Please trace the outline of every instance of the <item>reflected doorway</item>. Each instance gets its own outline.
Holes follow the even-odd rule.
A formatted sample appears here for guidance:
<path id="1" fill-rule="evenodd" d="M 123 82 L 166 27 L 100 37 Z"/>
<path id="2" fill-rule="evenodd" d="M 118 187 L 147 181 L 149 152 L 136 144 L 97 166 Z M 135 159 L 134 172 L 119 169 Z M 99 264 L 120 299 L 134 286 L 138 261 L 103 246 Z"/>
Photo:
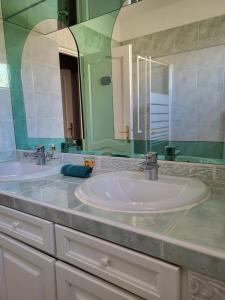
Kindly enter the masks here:
<path id="1" fill-rule="evenodd" d="M 77 57 L 59 52 L 60 68 L 61 84 L 62 96 L 63 112 L 64 126 L 64 130 L 65 138 L 69 139 L 78 140 L 82 140 L 83 136 L 82 119 L 82 108 L 80 91 L 79 70 L 79 62 Z"/>

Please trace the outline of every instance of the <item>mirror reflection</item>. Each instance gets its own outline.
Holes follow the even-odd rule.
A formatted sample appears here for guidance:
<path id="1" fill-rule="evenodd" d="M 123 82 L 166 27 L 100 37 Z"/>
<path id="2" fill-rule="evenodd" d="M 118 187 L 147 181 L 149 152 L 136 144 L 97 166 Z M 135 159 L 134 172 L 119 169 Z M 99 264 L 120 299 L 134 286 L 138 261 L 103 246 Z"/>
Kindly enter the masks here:
<path id="1" fill-rule="evenodd" d="M 68 28 L 46 35 L 42 35 L 32 30 L 27 39 L 23 50 L 22 63 L 22 76 L 24 100 L 26 114 L 28 137 L 30 138 L 45 139 L 49 138 L 68 139 L 76 140 L 77 149 L 82 149 L 83 128 L 82 127 L 82 110 L 80 84 L 80 79 L 78 55 L 78 51 L 74 37 Z M 38 27 L 48 25 L 49 19 L 38 24 Z"/>
<path id="2" fill-rule="evenodd" d="M 119 11 L 102 16 L 73 27 L 72 32 L 67 28 L 47 35 L 41 35 L 34 31 L 30 32 L 23 49 L 22 76 L 28 135 L 31 138 L 53 138 L 62 139 L 62 150 L 71 152 L 84 150 L 89 153 L 124 156 L 138 156 L 150 151 L 157 151 L 160 159 L 208 163 L 224 163 L 225 159 L 224 141 L 225 135 L 224 115 L 225 111 L 225 28 L 225 7 L 220 1 L 188 0 L 144 0 L 132 5 L 124 7 Z M 82 37 L 83 47 L 79 48 L 81 32 L 86 34 Z M 47 20 L 37 25 L 44 28 Z M 92 37 L 92 43 L 89 43 L 88 34 Z"/>
<path id="3" fill-rule="evenodd" d="M 107 0 L 109 1 L 101 0 L 18 0 L 1 0 L 2 10 L 2 16 L 4 20 L 24 29 L 31 30 L 44 34 L 49 34 L 66 27 L 70 27 L 96 18 L 117 11 L 123 6 L 131 5 L 143 0 Z M 49 20 L 49 22 L 42 26 L 44 24 L 34 25 L 41 22 L 41 20 Z"/>
<path id="4" fill-rule="evenodd" d="M 181 1 L 173 0 L 163 1 L 145 0 L 136 6 L 121 9 L 115 24 L 112 40 L 117 42 L 116 46 L 112 46 L 113 83 L 116 83 L 113 90 L 114 103 L 124 103 L 123 109 L 120 108 L 120 113 L 126 113 L 122 123 L 117 120 L 119 113 L 114 115 L 116 132 L 126 132 L 115 137 L 126 139 L 129 131 L 131 139 L 135 140 L 134 145 L 134 152 L 144 153 L 150 150 L 154 150 L 161 154 L 161 159 L 185 161 L 197 161 L 199 157 L 208 158 L 204 162 L 214 162 L 214 158 L 223 163 L 225 127 L 224 118 L 225 101 L 224 82 L 225 40 L 224 21 L 225 7 L 218 1 L 213 2 L 207 1 Z M 116 82 L 119 77 L 122 87 Z M 143 139 L 147 143 L 140 143 Z M 130 113 L 133 112 L 132 118 Z"/>

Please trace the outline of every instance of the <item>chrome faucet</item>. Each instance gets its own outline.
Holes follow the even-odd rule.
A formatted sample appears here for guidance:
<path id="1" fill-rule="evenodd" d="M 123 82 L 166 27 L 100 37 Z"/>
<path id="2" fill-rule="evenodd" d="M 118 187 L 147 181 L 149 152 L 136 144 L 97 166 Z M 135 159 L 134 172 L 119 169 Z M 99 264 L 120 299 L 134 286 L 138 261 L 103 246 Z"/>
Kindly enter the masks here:
<path id="1" fill-rule="evenodd" d="M 150 152 L 146 154 L 145 161 L 143 164 L 144 166 L 145 179 L 148 180 L 154 180 L 152 181 L 158 180 L 158 169 L 159 167 L 157 157 L 157 153 L 155 152 Z"/>
<path id="2" fill-rule="evenodd" d="M 37 165 L 45 165 L 46 163 L 46 158 L 45 147 L 43 146 L 37 146 L 35 147 L 36 151 L 34 155 L 34 156 L 36 159 Z"/>

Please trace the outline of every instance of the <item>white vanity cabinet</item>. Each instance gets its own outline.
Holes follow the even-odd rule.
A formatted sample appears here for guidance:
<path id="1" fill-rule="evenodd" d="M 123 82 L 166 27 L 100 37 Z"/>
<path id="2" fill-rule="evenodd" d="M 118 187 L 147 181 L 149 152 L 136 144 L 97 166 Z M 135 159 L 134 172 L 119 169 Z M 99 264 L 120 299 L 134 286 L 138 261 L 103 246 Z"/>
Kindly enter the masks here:
<path id="1" fill-rule="evenodd" d="M 143 299 L 117 287 L 105 281 L 91 275 L 76 268 L 70 266 L 61 262 L 56 263 L 57 284 L 58 296 L 58 300 L 141 300 Z"/>
<path id="2" fill-rule="evenodd" d="M 100 239 L 62 226 L 55 225 L 57 256 L 58 258 L 107 281 L 144 299 L 151 300 L 180 300 L 180 268 L 150 257 Z"/>
<path id="3" fill-rule="evenodd" d="M 142 300 L 181 300 L 180 293 L 180 268 L 161 261 L 89 235 L 25 214 L 18 211 L 0 206 L 0 300 Z"/>
<path id="4" fill-rule="evenodd" d="M 55 259 L 48 256 L 34 249 L 6 236 L 7 235 L 0 234 L 0 300 L 57 300 L 56 294 L 55 267 Z"/>

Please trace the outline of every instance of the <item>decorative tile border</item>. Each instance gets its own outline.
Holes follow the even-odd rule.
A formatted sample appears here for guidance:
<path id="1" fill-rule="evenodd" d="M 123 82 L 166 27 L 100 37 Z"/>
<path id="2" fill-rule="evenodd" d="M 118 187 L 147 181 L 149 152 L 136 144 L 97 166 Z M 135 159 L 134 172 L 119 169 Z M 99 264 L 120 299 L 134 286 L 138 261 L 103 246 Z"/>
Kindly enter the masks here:
<path id="1" fill-rule="evenodd" d="M 188 279 L 187 300 L 218 300 L 224 300 L 225 298 L 225 282 L 219 281 L 206 276 L 201 275 L 201 274 L 189 271 L 188 272 Z"/>
<path id="2" fill-rule="evenodd" d="M 109 169 L 113 171 L 128 170 L 130 169 L 131 161 L 130 159 L 126 158 L 120 158 L 112 157 L 114 158 L 108 157 L 101 157 L 101 169 Z"/>
<path id="3" fill-rule="evenodd" d="M 192 165 L 189 169 L 189 176 L 191 177 L 195 177 L 200 179 L 204 182 L 210 182 L 214 180 L 214 170 L 212 166 L 206 165 L 194 166 Z"/>
<path id="4" fill-rule="evenodd" d="M 178 168 L 177 163 L 165 162 L 160 162 L 159 174 L 164 175 L 182 176 L 185 177 L 189 176 L 190 170 L 190 166 L 186 164 L 181 163 Z"/>
<path id="5" fill-rule="evenodd" d="M 33 155 L 31 154 L 34 154 L 34 151 L 28 150 L 17 150 L 16 153 L 16 159 L 18 160 L 32 163 L 35 162 L 35 158 L 31 156 Z"/>
<path id="6" fill-rule="evenodd" d="M 159 161 L 160 168 L 159 169 L 159 173 L 163 175 L 179 176 L 190 177 L 195 177 L 207 183 L 214 182 L 222 184 L 225 184 L 225 165 L 202 164 L 196 163 L 174 162 L 163 161 Z M 95 159 L 95 173 L 103 172 L 118 171 L 123 170 L 138 171 L 142 170 L 140 164 L 143 160 L 139 159 L 127 158 L 116 157 L 102 156 L 86 155 L 78 154 L 58 154 L 58 157 L 61 158 L 61 162 L 64 163 L 83 164 L 84 159 L 90 157 Z M 17 151 L 16 154 L 17 159 L 23 160 L 31 158 L 24 158 L 24 153 L 29 151 Z"/>
<path id="7" fill-rule="evenodd" d="M 0 152 L 0 162 L 9 161 L 7 160 L 12 160 L 16 159 L 16 152 L 14 151 L 10 151 L 8 152 Z"/>
<path id="8" fill-rule="evenodd" d="M 215 181 L 215 182 L 219 182 L 220 183 L 225 184 L 225 166 L 217 166 L 215 169 L 215 175 L 214 173 Z"/>

